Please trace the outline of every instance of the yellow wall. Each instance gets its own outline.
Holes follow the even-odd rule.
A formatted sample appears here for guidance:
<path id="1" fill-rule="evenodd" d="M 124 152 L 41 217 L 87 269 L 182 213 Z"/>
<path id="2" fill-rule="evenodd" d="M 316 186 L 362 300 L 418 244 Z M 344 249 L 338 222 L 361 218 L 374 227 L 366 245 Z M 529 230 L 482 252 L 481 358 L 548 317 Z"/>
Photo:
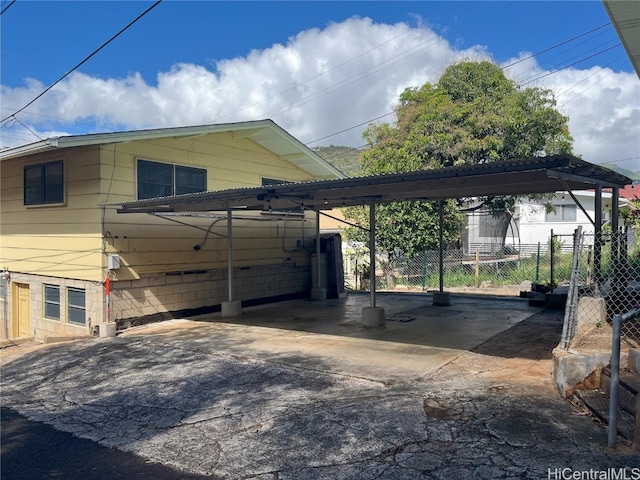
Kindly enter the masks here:
<path id="1" fill-rule="evenodd" d="M 28 160 L 22 159 L 4 160 L 1 165 L 0 204 L 0 269 L 50 276 L 97 281 L 101 280 L 101 237 L 100 212 L 96 207 L 100 200 L 98 175 L 100 170 L 98 147 L 69 149 L 31 156 Z M 60 160 L 64 160 L 65 190 L 65 204 L 52 206 L 25 206 L 23 200 L 23 172 L 25 166 Z"/>
<path id="2" fill-rule="evenodd" d="M 0 253 L 0 267 L 19 272 L 102 282 L 106 275 L 106 253 L 119 253 L 122 267 L 115 274 L 114 280 L 137 279 L 141 274 L 217 268 L 225 268 L 227 264 L 226 219 L 171 217 L 190 226 L 143 214 L 116 214 L 117 202 L 136 200 L 135 168 L 137 158 L 204 168 L 208 170 L 207 190 L 217 190 L 261 185 L 262 177 L 294 181 L 311 180 L 310 175 L 247 138 L 234 138 L 232 133 L 218 133 L 184 139 L 169 138 L 87 147 L 78 147 L 33 155 L 27 158 L 2 161 Z M 315 233 L 315 214 L 308 213 L 304 220 L 274 221 L 274 217 L 248 212 L 234 215 L 246 218 L 234 220 L 234 259 L 236 266 L 277 264 L 284 262 L 307 264 Z M 23 166 L 64 159 L 66 198 L 66 205 L 27 207 L 23 205 Z M 198 252 L 192 248 L 203 241 L 207 240 Z M 104 218 L 104 245 L 101 237 Z"/>
<path id="3" fill-rule="evenodd" d="M 310 175 L 246 138 L 235 138 L 228 132 L 184 139 L 162 139 L 105 146 L 102 151 L 103 198 L 105 204 L 136 200 L 135 167 L 138 158 L 208 169 L 207 190 L 219 190 L 262 185 L 262 177 L 294 181 L 310 180 Z M 218 212 L 220 218 L 174 217 L 169 220 L 145 214 L 116 214 L 117 206 L 107 206 L 105 210 L 105 232 L 106 252 L 120 254 L 121 268 L 114 272 L 114 280 L 136 279 L 145 274 L 161 272 L 176 272 L 203 269 L 227 268 L 227 225 L 224 212 Z M 255 212 L 235 212 L 233 239 L 234 261 L 235 266 L 279 264 L 285 261 L 308 265 L 309 255 L 298 241 L 306 239 L 303 245 L 309 248 L 315 233 L 315 215 L 307 214 L 304 223 L 298 218 L 284 222 Z M 204 242 L 199 252 L 192 248 Z"/>

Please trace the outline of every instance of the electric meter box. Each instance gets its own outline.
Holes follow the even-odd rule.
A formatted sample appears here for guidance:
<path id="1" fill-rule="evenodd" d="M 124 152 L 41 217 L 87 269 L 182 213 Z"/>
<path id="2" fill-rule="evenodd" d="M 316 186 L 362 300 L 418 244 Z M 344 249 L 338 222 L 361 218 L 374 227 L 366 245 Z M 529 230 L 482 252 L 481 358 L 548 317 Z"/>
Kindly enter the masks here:
<path id="1" fill-rule="evenodd" d="M 116 254 L 108 254 L 107 258 L 107 262 L 108 270 L 116 270 L 120 268 L 120 256 Z"/>

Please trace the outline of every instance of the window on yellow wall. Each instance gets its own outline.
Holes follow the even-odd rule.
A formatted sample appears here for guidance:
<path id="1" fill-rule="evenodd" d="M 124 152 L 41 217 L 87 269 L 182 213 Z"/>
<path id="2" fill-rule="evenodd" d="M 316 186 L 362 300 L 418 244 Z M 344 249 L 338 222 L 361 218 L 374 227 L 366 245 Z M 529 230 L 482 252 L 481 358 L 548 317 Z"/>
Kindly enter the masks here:
<path id="1" fill-rule="evenodd" d="M 279 185 L 291 183 L 293 182 L 277 179 L 265 177 L 262 177 L 262 186 L 275 185 Z"/>
<path id="2" fill-rule="evenodd" d="M 40 164 L 25 166 L 23 182 L 24 190 L 24 205 L 36 205 L 59 204 L 64 202 L 64 169 L 62 160 Z"/>
<path id="3" fill-rule="evenodd" d="M 207 173 L 206 169 L 138 159 L 137 164 L 137 198 L 140 200 L 144 199 L 201 192 L 206 191 L 207 179 Z"/>

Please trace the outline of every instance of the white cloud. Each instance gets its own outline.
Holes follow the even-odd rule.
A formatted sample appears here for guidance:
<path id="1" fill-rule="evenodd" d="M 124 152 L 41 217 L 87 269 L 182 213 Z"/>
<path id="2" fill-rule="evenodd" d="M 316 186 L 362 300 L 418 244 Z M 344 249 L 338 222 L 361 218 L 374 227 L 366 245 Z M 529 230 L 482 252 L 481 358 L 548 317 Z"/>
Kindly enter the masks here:
<path id="1" fill-rule="evenodd" d="M 458 51 L 426 26 L 411 27 L 404 23 L 378 24 L 367 18 L 352 18 L 343 22 L 304 31 L 289 39 L 286 45 L 277 44 L 263 50 L 253 50 L 247 56 L 217 61 L 214 69 L 192 64 L 177 64 L 158 74 L 157 85 L 148 85 L 137 72 L 125 78 L 98 78 L 75 72 L 17 117 L 40 136 L 62 131 L 76 133 L 228 122 L 270 118 L 305 143 L 345 130 L 318 143 L 357 146 L 363 145 L 361 134 L 368 121 L 391 111 L 404 88 L 435 81 L 448 64 L 462 58 L 490 58 L 483 46 Z M 570 117 L 570 128 L 575 140 L 575 152 L 594 163 L 640 156 L 640 83 L 635 75 L 595 67 L 590 70 L 567 69 L 545 77 L 532 85 L 553 89 L 557 96 L 559 108 Z M 2 86 L 3 117 L 7 115 L 7 107 L 21 107 L 41 92 L 44 86 L 36 80 L 26 79 L 23 86 L 13 88 Z M 509 76 L 523 83 L 546 74 L 531 57 L 509 68 Z M 16 123 L 11 129 L 2 129 L 2 144 L 6 146 L 36 140 Z M 632 168 L 634 160 L 620 165 Z"/>

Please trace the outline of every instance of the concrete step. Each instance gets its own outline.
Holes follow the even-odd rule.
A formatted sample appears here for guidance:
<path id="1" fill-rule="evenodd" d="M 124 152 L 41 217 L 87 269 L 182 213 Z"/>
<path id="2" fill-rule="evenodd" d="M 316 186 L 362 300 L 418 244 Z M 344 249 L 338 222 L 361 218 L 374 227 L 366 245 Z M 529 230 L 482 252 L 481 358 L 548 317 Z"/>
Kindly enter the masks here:
<path id="1" fill-rule="evenodd" d="M 574 396 L 577 401 L 586 407 L 603 423 L 608 424 L 609 418 L 609 395 L 604 391 L 599 389 L 597 390 L 575 390 Z M 617 423 L 617 433 L 629 441 L 633 441 L 635 426 L 635 417 L 622 408 L 618 406 Z"/>

